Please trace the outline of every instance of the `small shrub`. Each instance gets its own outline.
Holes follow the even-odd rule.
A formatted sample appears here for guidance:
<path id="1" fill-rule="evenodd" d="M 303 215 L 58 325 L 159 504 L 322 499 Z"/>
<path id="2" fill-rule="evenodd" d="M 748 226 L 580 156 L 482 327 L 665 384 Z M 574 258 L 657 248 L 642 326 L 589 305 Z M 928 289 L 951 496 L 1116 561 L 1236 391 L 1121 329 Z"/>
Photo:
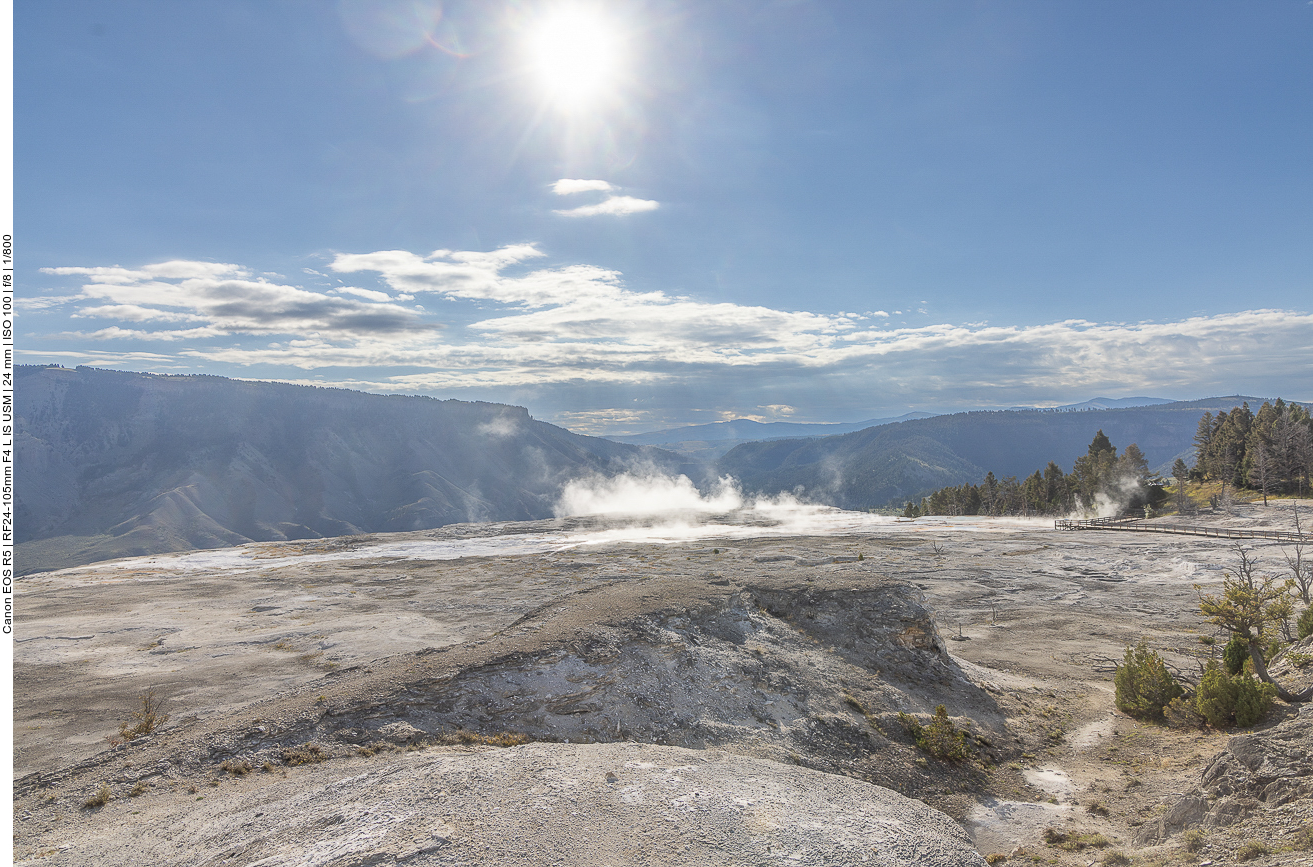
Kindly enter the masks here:
<path id="1" fill-rule="evenodd" d="M 1297 851 L 1307 851 L 1313 849 L 1313 824 L 1307 824 L 1298 830 L 1293 836 L 1290 845 L 1291 849 Z"/>
<path id="2" fill-rule="evenodd" d="M 1264 842 L 1256 839 L 1247 841 L 1236 851 L 1236 860 L 1241 862 L 1252 860 L 1266 855 L 1271 854 L 1271 848 Z"/>
<path id="3" fill-rule="evenodd" d="M 1250 658 L 1249 644 L 1247 639 L 1238 634 L 1233 634 L 1224 648 L 1222 656 L 1227 672 L 1232 675 L 1237 675 L 1242 672 L 1246 661 Z"/>
<path id="4" fill-rule="evenodd" d="M 1235 688 L 1231 678 L 1226 670 L 1213 661 L 1209 661 L 1201 678 L 1195 697 L 1196 710 L 1215 728 L 1223 728 L 1230 724 L 1235 709 Z"/>
<path id="5" fill-rule="evenodd" d="M 1213 662 L 1209 662 L 1200 681 L 1195 700 L 1196 709 L 1214 728 L 1222 728 L 1233 724 L 1243 727 L 1249 727 L 1261 720 L 1268 712 L 1276 695 L 1275 686 L 1259 681 L 1250 674 L 1231 675 Z"/>
<path id="6" fill-rule="evenodd" d="M 98 791 L 83 802 L 83 808 L 92 809 L 102 807 L 110 801 L 112 797 L 111 791 L 107 783 L 102 783 Z"/>
<path id="7" fill-rule="evenodd" d="M 1103 802 L 1095 801 L 1087 805 L 1086 809 L 1090 814 L 1106 817 L 1111 813 L 1109 809 Z"/>
<path id="8" fill-rule="evenodd" d="M 1203 847 L 1205 842 L 1206 836 L 1205 832 L 1199 828 L 1192 828 L 1185 831 L 1182 836 L 1183 846 L 1187 852 L 1196 853 L 1200 851 Z"/>
<path id="9" fill-rule="evenodd" d="M 956 727 L 949 717 L 944 705 L 938 705 L 934 717 L 929 724 L 923 726 L 914 718 L 907 714 L 900 712 L 899 719 L 914 740 L 918 748 L 938 758 L 952 762 L 959 762 L 968 758 L 969 754 L 965 741 L 965 733 Z"/>
<path id="10" fill-rule="evenodd" d="M 1236 686 L 1236 704 L 1234 714 L 1236 725 L 1247 728 L 1254 725 L 1266 716 L 1276 696 L 1276 688 L 1271 684 L 1261 681 L 1249 675 L 1243 675 L 1232 679 Z"/>
<path id="11" fill-rule="evenodd" d="M 1005 863 L 1008 859 L 1008 855 L 998 852 L 986 854 L 985 859 L 987 864 L 994 865 Z"/>
<path id="12" fill-rule="evenodd" d="M 1079 851 L 1088 848 L 1105 848 L 1111 845 L 1111 841 L 1103 835 L 1098 833 L 1071 833 L 1050 827 L 1044 830 L 1043 835 L 1044 842 L 1049 846 L 1072 852 Z"/>
<path id="13" fill-rule="evenodd" d="M 1301 613 L 1296 622 L 1297 636 L 1301 640 L 1313 634 L 1313 606 L 1310 606 Z"/>
<path id="14" fill-rule="evenodd" d="M 284 763 L 290 766 L 295 766 L 321 762 L 328 758 L 317 744 L 307 743 L 298 746 L 283 749 L 281 755 Z"/>
<path id="15" fill-rule="evenodd" d="M 144 780 L 138 780 L 129 791 L 129 797 L 137 797 L 146 793 L 148 787 Z"/>
<path id="16" fill-rule="evenodd" d="M 1176 697 L 1164 707 L 1164 715 L 1167 725 L 1171 728 L 1180 730 L 1199 729 L 1204 725 L 1205 719 L 1196 709 L 1194 702 L 1183 697 Z"/>
<path id="17" fill-rule="evenodd" d="M 119 732 L 124 739 L 130 741 L 151 734 L 166 723 L 170 716 L 164 712 L 164 701 L 157 687 L 150 687 L 139 696 L 139 709 L 130 712 L 131 720 L 120 725 Z"/>
<path id="18" fill-rule="evenodd" d="M 1168 671 L 1162 658 L 1149 648 L 1142 638 L 1134 648 L 1126 648 L 1123 664 L 1117 666 L 1114 678 L 1116 707 L 1132 717 L 1156 720 L 1162 720 L 1164 707 L 1173 699 L 1183 695 L 1184 691 Z"/>
<path id="19" fill-rule="evenodd" d="M 1208 646 L 1213 646 L 1215 643 L 1215 638 L 1210 635 L 1202 635 L 1198 637 L 1198 641 L 1201 645 Z"/>
<path id="20" fill-rule="evenodd" d="M 1304 653 L 1295 651 L 1291 651 L 1285 654 L 1285 660 L 1293 666 L 1297 668 L 1303 668 L 1313 662 L 1313 654 Z"/>
<path id="21" fill-rule="evenodd" d="M 1110 850 L 1101 858 L 1101 863 L 1115 867 L 1124 867 L 1131 864 L 1132 860 L 1129 856 L 1119 850 Z"/>
<path id="22" fill-rule="evenodd" d="M 220 766 L 220 770 L 231 774 L 235 776 L 242 776 L 248 773 L 252 770 L 251 764 L 244 760 L 226 760 Z"/>

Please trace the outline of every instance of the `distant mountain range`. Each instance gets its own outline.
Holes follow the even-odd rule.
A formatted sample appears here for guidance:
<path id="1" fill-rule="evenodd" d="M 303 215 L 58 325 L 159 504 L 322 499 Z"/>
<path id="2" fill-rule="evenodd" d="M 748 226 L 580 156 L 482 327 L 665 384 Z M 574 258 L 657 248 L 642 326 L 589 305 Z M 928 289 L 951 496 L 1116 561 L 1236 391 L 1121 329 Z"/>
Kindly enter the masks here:
<path id="1" fill-rule="evenodd" d="M 276 540 L 430 528 L 454 522 L 550 518 L 564 481 L 592 473 L 612 475 L 639 464 L 675 473 L 687 469 L 669 452 L 578 435 L 534 419 L 521 407 L 416 397 L 393 396 L 205 376 L 162 376 L 85 368 L 71 369 L 22 366 L 16 370 L 16 519 L 19 574 L 116 557 Z"/>
<path id="2" fill-rule="evenodd" d="M 896 506 L 946 485 L 980 481 L 987 471 L 1022 477 L 1054 460 L 1066 470 L 1101 428 L 1119 449 L 1135 441 L 1155 467 L 1189 451 L 1199 417 L 1206 411 L 1225 411 L 1247 400 L 1256 410 L 1262 398 L 1236 396 L 1189 402 L 1103 398 L 1059 408 L 906 416 L 845 424 L 762 423 L 744 419 L 610 439 L 583 436 L 531 418 L 523 407 L 194 376 L 167 376 L 94 369 L 23 366 L 16 369 L 16 523 L 19 574 L 117 557 L 268 541 L 430 528 L 465 521 L 531 520 L 551 517 L 564 483 L 587 475 L 611 476 L 628 471 L 686 474 L 699 484 L 725 473 L 736 477 L 749 493 L 803 492 L 808 499 L 854 509 Z M 1100 409 L 1100 405 L 1134 401 L 1136 406 Z M 654 446 L 679 447 L 682 456 Z"/>
<path id="3" fill-rule="evenodd" d="M 1247 401 L 1256 411 L 1264 398 L 1232 396 L 1187 402 L 1167 402 L 1132 407 L 1060 412 L 1044 409 L 967 412 L 895 423 L 823 439 L 791 439 L 738 445 L 716 461 L 716 472 L 735 476 L 747 491 L 769 494 L 802 491 L 810 499 L 849 509 L 896 507 L 945 486 L 979 482 L 990 470 L 1000 477 L 1028 475 L 1053 460 L 1067 472 L 1076 458 L 1085 453 L 1095 433 L 1101 428 L 1120 451 L 1133 442 L 1143 449 L 1151 467 L 1169 464 L 1176 456 L 1189 453 L 1200 416 L 1207 411 L 1226 411 Z"/>
<path id="4" fill-rule="evenodd" d="M 1141 397 L 1135 397 L 1116 399 L 1097 397 L 1080 403 L 1049 407 L 1019 406 L 1009 408 L 1013 410 L 1035 410 L 1053 412 L 1065 412 L 1135 407 L 1167 404 L 1175 401 L 1163 398 Z"/>
<path id="5" fill-rule="evenodd" d="M 717 457 L 741 443 L 791 438 L 832 436 L 896 422 L 931 417 L 932 413 L 910 412 L 894 418 L 882 418 L 850 423 L 820 423 L 760 422 L 748 419 L 742 419 L 682 427 L 632 435 L 605 437 L 611 441 L 640 445 L 658 446 L 705 460 Z"/>

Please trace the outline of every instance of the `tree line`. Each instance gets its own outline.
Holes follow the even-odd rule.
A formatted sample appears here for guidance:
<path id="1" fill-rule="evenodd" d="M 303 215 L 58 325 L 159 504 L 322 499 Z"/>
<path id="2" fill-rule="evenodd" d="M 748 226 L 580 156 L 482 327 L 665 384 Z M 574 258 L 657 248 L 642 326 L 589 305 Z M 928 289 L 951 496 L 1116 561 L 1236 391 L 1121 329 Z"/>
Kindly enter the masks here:
<path id="1" fill-rule="evenodd" d="M 1130 514 L 1166 501 L 1163 480 L 1153 477 L 1141 449 L 1132 442 L 1121 455 L 1100 429 L 1086 451 L 1066 474 L 1054 461 L 1020 481 L 1012 475 L 1000 480 L 991 471 L 981 483 L 940 488 L 918 502 L 907 502 L 903 515 L 910 518 L 928 515 L 1055 516 L 1094 511 Z M 1279 399 L 1264 403 L 1255 414 L 1247 402 L 1229 412 L 1203 413 L 1194 439 L 1196 459 L 1192 468 L 1179 457 L 1173 467 L 1178 512 L 1187 512 L 1191 505 L 1185 494 L 1185 482 L 1222 481 L 1224 500 L 1227 487 L 1252 489 L 1264 495 L 1284 493 L 1303 495 L 1310 490 L 1310 477 L 1313 473 L 1313 418 L 1305 407 Z"/>
<path id="2" fill-rule="evenodd" d="M 1247 404 L 1215 415 L 1208 411 L 1201 417 L 1195 437 L 1195 463 L 1189 477 L 1194 481 L 1215 480 L 1236 488 L 1247 488 L 1264 494 L 1287 493 L 1302 495 L 1310 489 L 1310 475 L 1313 470 L 1313 419 L 1306 408 L 1279 398 L 1273 403 L 1264 402 L 1256 415 Z"/>
<path id="3" fill-rule="evenodd" d="M 923 498 L 920 503 L 908 502 L 902 516 L 912 518 L 928 515 L 1036 516 L 1071 514 L 1078 511 L 1135 511 L 1165 498 L 1162 488 L 1153 478 L 1142 450 L 1133 442 L 1119 455 L 1117 449 L 1100 428 L 1084 454 L 1076 460 L 1069 474 L 1052 461 L 1023 480 L 1010 476 L 999 480 L 991 470 L 980 484 L 967 484 L 942 488 Z"/>

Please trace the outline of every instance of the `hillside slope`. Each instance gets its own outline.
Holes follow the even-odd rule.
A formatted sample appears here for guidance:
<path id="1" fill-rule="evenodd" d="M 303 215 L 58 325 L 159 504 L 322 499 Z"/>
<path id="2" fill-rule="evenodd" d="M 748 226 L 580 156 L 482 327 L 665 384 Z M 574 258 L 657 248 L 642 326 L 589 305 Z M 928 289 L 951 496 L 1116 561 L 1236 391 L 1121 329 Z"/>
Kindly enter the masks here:
<path id="1" fill-rule="evenodd" d="M 1189 449 L 1200 418 L 1205 411 L 1227 410 L 1247 400 L 1255 410 L 1263 399 L 1236 396 L 1131 408 L 1064 412 L 1034 410 L 960 413 L 897 423 L 828 438 L 743 444 L 728 452 L 717 464 L 718 471 L 736 476 L 750 492 L 775 493 L 803 488 L 812 499 L 850 509 L 896 506 L 943 486 L 979 482 L 987 472 L 1023 477 L 1053 460 L 1066 469 L 1084 452 L 1097 431 L 1102 429 L 1120 450 L 1134 441 L 1146 455 L 1152 468 Z"/>
<path id="2" fill-rule="evenodd" d="M 639 462 L 678 469 L 676 459 L 663 452 L 581 436 L 531 418 L 523 407 L 396 396 L 200 376 L 163 376 L 92 369 L 20 367 L 17 382 L 17 518 L 20 573 L 114 557 L 266 541 L 429 528 L 463 521 L 528 520 L 549 517 L 563 481 L 592 473 L 611 475 Z"/>

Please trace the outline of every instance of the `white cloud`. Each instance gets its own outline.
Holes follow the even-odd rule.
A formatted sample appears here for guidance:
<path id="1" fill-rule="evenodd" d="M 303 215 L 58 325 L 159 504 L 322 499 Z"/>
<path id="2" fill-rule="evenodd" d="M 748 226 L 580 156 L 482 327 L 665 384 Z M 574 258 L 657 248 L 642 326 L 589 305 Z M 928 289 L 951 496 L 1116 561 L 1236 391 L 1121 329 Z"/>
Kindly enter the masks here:
<path id="1" fill-rule="evenodd" d="M 385 302 L 389 302 L 393 300 L 387 293 L 375 290 L 371 290 L 353 287 L 342 287 L 329 290 L 329 294 L 349 294 L 364 298 L 372 301 Z M 399 300 L 411 300 L 403 298 Z"/>
<path id="2" fill-rule="evenodd" d="M 652 200 L 643 200 L 628 196 L 610 196 L 602 202 L 597 204 L 577 207 L 572 209 L 553 211 L 558 215 L 569 217 L 584 217 L 602 215 L 618 216 L 655 210 L 659 208 L 659 202 Z"/>
<path id="3" fill-rule="evenodd" d="M 1041 402 L 1055 393 L 1229 394 L 1246 386 L 1308 398 L 1300 384 L 1313 381 L 1313 314 L 1262 309 L 1169 321 L 1129 323 L 1074 320 L 1026 326 L 977 323 L 892 327 L 879 310 L 867 321 L 853 314 L 780 310 L 629 290 L 618 272 L 589 265 L 533 267 L 545 254 L 527 243 L 487 252 L 439 250 L 425 256 L 398 250 L 336 256 L 328 268 L 334 273 L 375 273 L 398 299 L 421 296 L 440 314 L 451 301 L 478 302 L 482 318 L 439 331 L 434 314 L 396 303 L 387 292 L 346 287 L 325 293 L 258 279 L 233 264 L 173 262 L 141 268 L 62 268 L 49 272 L 85 279 L 78 296 L 60 296 L 76 306 L 74 317 L 104 326 L 64 335 L 81 352 L 87 340 L 123 345 L 130 353 L 142 341 L 169 341 L 178 349 L 160 356 L 212 371 L 215 365 L 339 371 L 332 384 L 388 391 L 549 389 L 612 390 L 614 407 L 629 402 L 635 386 L 688 394 L 691 386 L 707 396 L 707 407 L 757 407 L 776 416 L 810 415 L 823 392 L 853 402 L 1013 404 Z M 628 423 L 662 416 L 658 410 L 610 409 L 592 401 L 576 407 L 579 423 Z M 24 357 L 73 357 L 49 347 Z"/>
<path id="4" fill-rule="evenodd" d="M 87 278 L 79 293 L 66 300 L 84 303 L 71 316 L 77 319 L 104 319 L 135 323 L 195 323 L 203 327 L 180 330 L 119 329 L 118 325 L 79 335 L 96 339 L 145 339 L 178 340 L 211 336 L 304 333 L 328 335 L 347 339 L 431 329 L 416 312 L 393 303 L 384 292 L 349 288 L 334 290 L 370 299 L 361 301 L 268 281 L 234 265 L 172 260 L 133 271 L 119 267 L 69 267 L 41 269 L 47 274 Z"/>
<path id="5" fill-rule="evenodd" d="M 582 192 L 597 191 L 610 192 L 614 187 L 609 183 L 602 180 L 568 179 L 560 179 L 554 183 L 552 188 L 554 193 L 558 195 L 568 195 Z"/>

